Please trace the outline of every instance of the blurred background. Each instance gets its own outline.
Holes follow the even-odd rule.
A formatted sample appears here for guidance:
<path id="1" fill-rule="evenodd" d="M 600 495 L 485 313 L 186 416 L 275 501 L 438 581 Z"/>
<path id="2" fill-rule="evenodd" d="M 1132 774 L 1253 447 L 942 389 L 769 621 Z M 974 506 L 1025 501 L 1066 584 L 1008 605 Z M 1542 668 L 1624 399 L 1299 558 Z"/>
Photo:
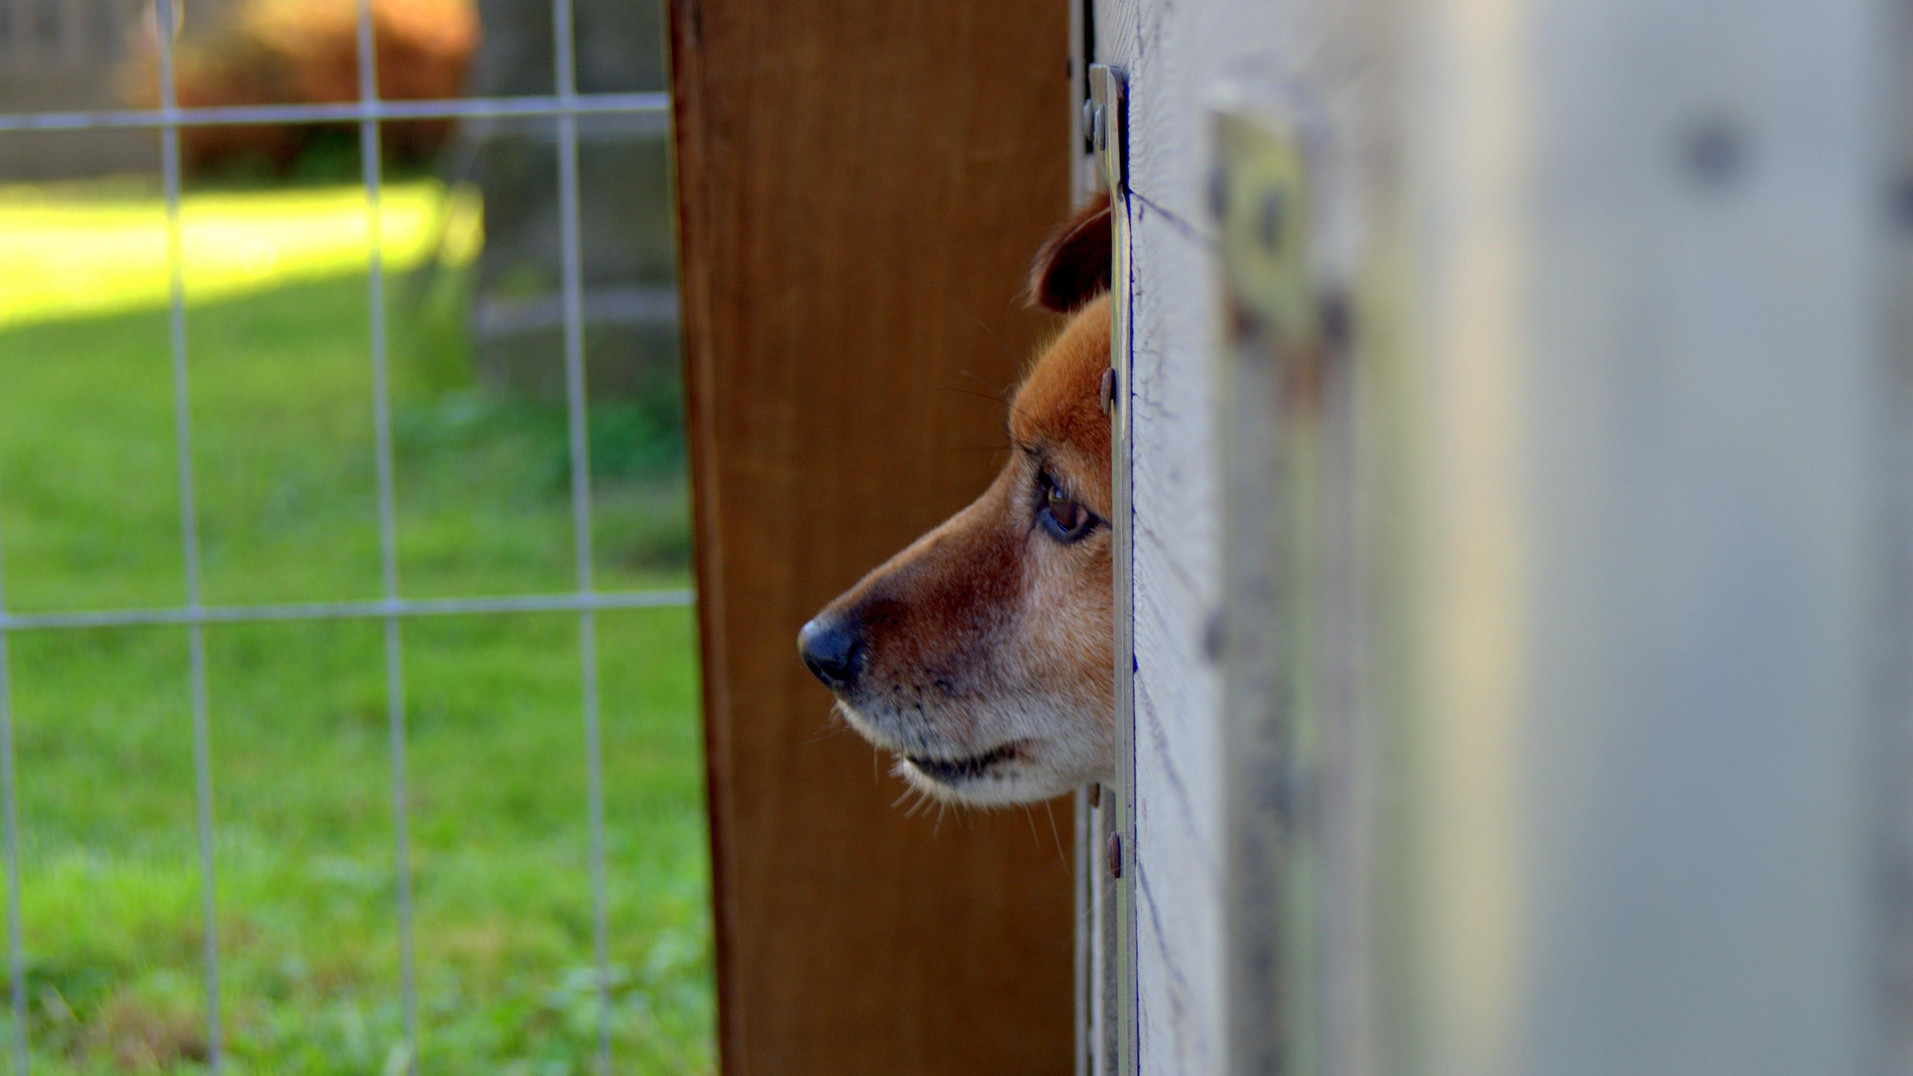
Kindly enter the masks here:
<path id="1" fill-rule="evenodd" d="M 407 600 L 564 594 L 577 583 L 564 355 L 559 119 L 550 115 L 384 123 L 376 232 L 368 208 L 357 123 L 185 127 L 177 237 L 201 581 L 207 606 L 379 601 L 383 593 L 369 275 L 374 242 L 384 268 L 399 591 Z M 543 611 L 407 618 L 403 628 L 403 684 L 419 1057 L 407 1051 L 382 622 L 364 616 L 207 625 L 204 636 L 223 1069 L 230 1072 L 496 1072 L 589 1072 L 600 1044 L 579 616 Z M 177 461 L 170 240 L 157 131 L 122 128 L 0 132 L 0 610 L 13 616 L 178 608 L 188 592 Z M 15 749 L 25 1028 L 8 1016 L 4 1033 L 42 1073 L 202 1071 L 209 1052 L 189 629 L 167 625 L 15 629 L 4 634 Z M 713 1032 L 709 886 L 693 610 L 681 599 L 597 613 L 611 1048 L 619 1072 L 708 1072 Z M 667 127 L 661 112 L 608 112 L 576 118 L 592 568 L 598 590 L 630 595 L 688 588 L 690 560 Z M 177 101 L 185 108 L 346 102 L 357 99 L 357 0 L 188 0 L 177 47 Z M 556 86 L 551 0 L 373 0 L 378 89 L 386 100 L 549 97 Z M 160 100 L 152 7 L 121 0 L 0 0 L 0 113 L 152 109 Z M 613 95 L 665 89 L 662 15 L 655 0 L 576 0 L 577 91 Z"/>

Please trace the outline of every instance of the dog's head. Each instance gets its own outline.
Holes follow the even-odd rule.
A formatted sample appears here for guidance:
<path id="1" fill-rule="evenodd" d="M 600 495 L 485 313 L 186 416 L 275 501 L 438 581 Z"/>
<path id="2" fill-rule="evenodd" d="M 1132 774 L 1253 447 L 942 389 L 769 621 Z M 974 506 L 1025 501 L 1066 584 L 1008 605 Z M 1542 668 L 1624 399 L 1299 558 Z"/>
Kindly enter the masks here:
<path id="1" fill-rule="evenodd" d="M 1113 766 L 1113 666 L 1110 424 L 1100 396 L 1110 353 L 1110 226 L 1106 200 L 1080 213 L 1043 246 L 1032 273 L 1030 301 L 1072 317 L 1034 362 L 1010 405 L 1011 459 L 979 499 L 879 567 L 826 607 L 799 634 L 799 649 L 810 670 L 838 696 L 840 713 L 866 738 L 898 755 L 897 773 L 938 799 L 998 805 L 1047 798 L 1110 774 Z"/>

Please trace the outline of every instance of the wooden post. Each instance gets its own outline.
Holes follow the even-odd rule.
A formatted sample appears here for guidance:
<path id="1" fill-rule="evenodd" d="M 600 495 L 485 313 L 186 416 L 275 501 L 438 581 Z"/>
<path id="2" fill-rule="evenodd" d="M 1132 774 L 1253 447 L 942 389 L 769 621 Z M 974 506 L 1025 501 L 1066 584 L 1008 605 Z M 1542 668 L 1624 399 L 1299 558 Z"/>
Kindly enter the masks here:
<path id="1" fill-rule="evenodd" d="M 815 0 L 678 0 L 672 11 L 689 404 L 697 514 L 716 898 L 722 1067 L 728 1075 L 1064 1073 L 1072 1066 L 1070 803 L 1032 811 L 907 815 L 884 759 L 830 718 L 830 700 L 796 659 L 798 627 L 833 594 L 981 491 L 1002 460 L 1004 405 L 992 395 L 1010 385 L 1045 324 L 1016 301 L 1034 247 L 1071 203 L 1069 15 L 1065 3 L 896 4 Z"/>

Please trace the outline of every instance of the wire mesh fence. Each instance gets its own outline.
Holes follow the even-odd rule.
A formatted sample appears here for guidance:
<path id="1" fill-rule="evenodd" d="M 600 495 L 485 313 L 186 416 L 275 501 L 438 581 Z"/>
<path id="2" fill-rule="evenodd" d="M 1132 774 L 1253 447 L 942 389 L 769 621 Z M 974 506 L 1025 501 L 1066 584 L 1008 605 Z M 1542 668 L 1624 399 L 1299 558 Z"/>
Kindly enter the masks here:
<path id="1" fill-rule="evenodd" d="M 158 108 L 0 113 L 0 133 L 149 129 L 158 132 L 166 224 L 167 316 L 183 595 L 178 604 L 12 612 L 8 603 L 5 549 L 0 548 L 0 797 L 3 801 L 13 1063 L 18 1073 L 29 1071 L 27 941 L 23 935 L 21 842 L 13 699 L 17 640 L 25 633 L 175 625 L 186 633 L 195 821 L 201 901 L 206 1066 L 219 1073 L 228 1053 L 220 999 L 222 977 L 215 832 L 215 784 L 206 628 L 221 624 L 354 621 L 378 624 L 382 634 L 386 747 L 389 759 L 404 1070 L 417 1072 L 420 1055 L 419 986 L 415 964 L 404 624 L 417 618 L 477 614 L 567 614 L 576 618 L 589 843 L 590 931 L 597 1006 L 596 1063 L 601 1073 L 612 1069 L 611 997 L 598 615 L 609 610 L 689 606 L 693 596 L 685 589 L 600 590 L 594 570 L 591 446 L 587 422 L 585 287 L 580 220 L 579 124 L 582 117 L 621 116 L 664 130 L 670 105 L 662 93 L 579 93 L 572 0 L 552 0 L 555 90 L 547 96 L 381 101 L 371 0 L 358 0 L 358 100 L 346 103 L 181 108 L 176 92 L 178 0 L 157 0 Z M 368 337 L 377 531 L 378 595 L 374 600 L 243 603 L 208 602 L 197 476 L 183 222 L 181 133 L 199 127 L 263 124 L 356 124 L 366 225 Z M 565 431 L 574 572 L 569 590 L 534 594 L 408 597 L 401 581 L 387 300 L 391 285 L 380 233 L 385 186 L 381 126 L 398 120 L 468 120 L 547 118 L 556 129 Z"/>

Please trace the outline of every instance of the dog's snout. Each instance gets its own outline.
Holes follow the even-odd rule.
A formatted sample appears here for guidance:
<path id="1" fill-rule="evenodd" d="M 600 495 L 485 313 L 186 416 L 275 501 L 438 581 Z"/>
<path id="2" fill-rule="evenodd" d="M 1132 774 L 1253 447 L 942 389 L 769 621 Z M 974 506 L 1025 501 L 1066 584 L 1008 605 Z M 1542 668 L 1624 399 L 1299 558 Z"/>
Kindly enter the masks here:
<path id="1" fill-rule="evenodd" d="M 847 688 L 855 681 L 865 649 L 858 628 L 850 618 L 826 613 L 811 620 L 801 629 L 798 639 L 799 651 L 806 666 L 827 687 L 837 691 Z"/>

